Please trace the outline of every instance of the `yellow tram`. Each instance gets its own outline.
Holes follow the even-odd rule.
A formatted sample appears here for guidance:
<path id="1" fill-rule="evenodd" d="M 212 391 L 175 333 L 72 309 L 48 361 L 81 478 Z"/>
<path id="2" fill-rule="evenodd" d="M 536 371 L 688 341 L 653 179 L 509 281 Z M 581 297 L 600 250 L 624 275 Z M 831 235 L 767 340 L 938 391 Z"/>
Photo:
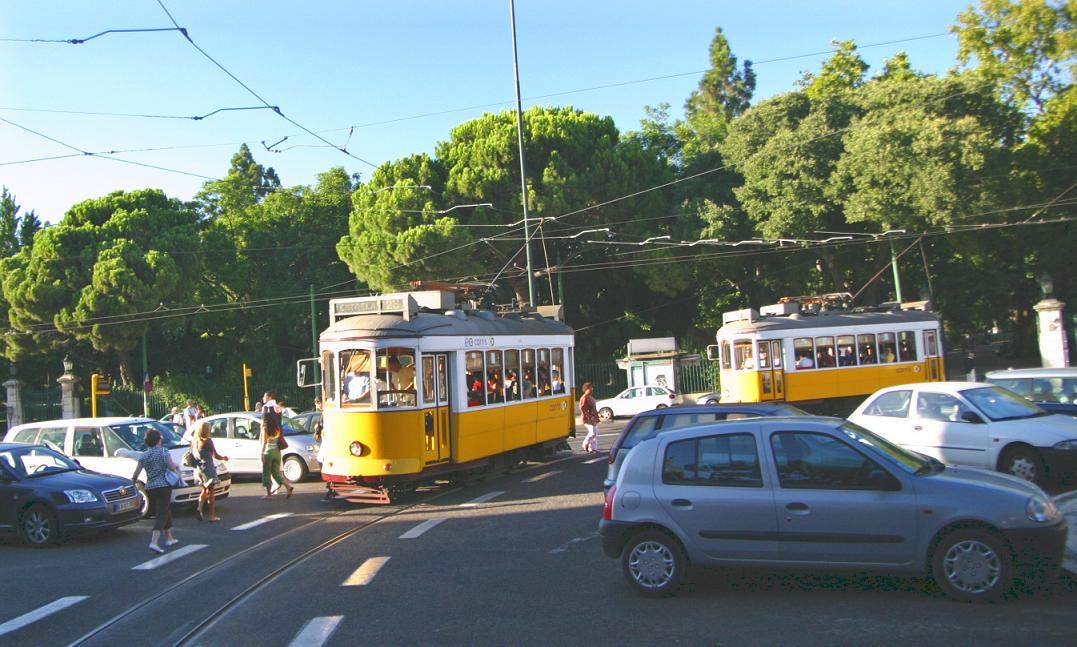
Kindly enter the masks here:
<path id="1" fill-rule="evenodd" d="M 323 395 L 322 478 L 340 495 L 359 502 L 389 503 L 392 495 L 437 478 L 459 478 L 516 463 L 530 455 L 548 453 L 563 445 L 575 426 L 573 371 L 574 335 L 569 325 L 532 313 L 500 315 L 458 304 L 452 291 L 432 290 L 330 301 L 330 326 L 320 336 L 321 383 Z"/>
<path id="2" fill-rule="evenodd" d="M 785 401 L 807 405 L 818 410 L 840 411 L 845 404 L 840 399 L 862 397 L 886 386 L 945 379 L 940 318 L 920 303 L 885 309 L 829 310 L 834 300 L 822 297 L 786 301 L 756 310 L 752 308 L 724 313 L 722 326 L 715 335 L 719 345 L 708 348 L 720 361 L 721 402 Z"/>

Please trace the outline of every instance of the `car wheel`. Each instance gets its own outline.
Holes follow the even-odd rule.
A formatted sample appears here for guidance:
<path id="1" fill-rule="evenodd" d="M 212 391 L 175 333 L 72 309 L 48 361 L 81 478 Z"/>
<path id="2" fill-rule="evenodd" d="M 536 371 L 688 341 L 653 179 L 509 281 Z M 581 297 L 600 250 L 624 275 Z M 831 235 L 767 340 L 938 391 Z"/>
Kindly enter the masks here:
<path id="1" fill-rule="evenodd" d="M 306 478 L 308 470 L 303 460 L 299 456 L 292 455 L 285 458 L 283 468 L 283 474 L 290 482 L 299 482 Z"/>
<path id="2" fill-rule="evenodd" d="M 623 572 L 627 581 L 636 592 L 649 596 L 662 596 L 672 594 L 683 580 L 687 563 L 679 543 L 668 534 L 653 530 L 639 533 L 630 539 L 622 552 L 622 562 Z"/>
<path id="3" fill-rule="evenodd" d="M 1005 472 L 1031 482 L 1039 484 L 1043 482 L 1044 472 L 1043 462 L 1032 448 L 1025 447 L 1015 447 L 1005 451 L 999 462 L 999 471 Z"/>
<path id="4" fill-rule="evenodd" d="M 664 404 L 659 404 L 654 408 L 659 409 L 669 408 L 668 407 L 668 405 Z"/>
<path id="5" fill-rule="evenodd" d="M 970 529 L 954 531 L 944 537 L 934 551 L 932 569 L 934 580 L 947 595 L 964 602 L 981 602 L 997 599 L 1009 590 L 1012 582 L 1012 561 L 1006 545 L 991 533 L 982 530 Z"/>
<path id="6" fill-rule="evenodd" d="M 45 506 L 39 504 L 32 506 L 24 512 L 20 520 L 20 528 L 23 540 L 28 544 L 34 547 L 44 547 L 55 543 L 58 537 L 59 529 L 55 514 Z"/>
<path id="7" fill-rule="evenodd" d="M 146 493 L 145 486 L 141 483 L 137 483 L 136 486 L 141 497 L 141 517 L 144 518 L 148 517 L 150 513 L 150 502 Z"/>
<path id="8" fill-rule="evenodd" d="M 613 410 L 607 407 L 601 408 L 598 413 L 600 421 L 606 422 L 612 420 L 614 416 Z"/>
<path id="9" fill-rule="evenodd" d="M 707 405 L 717 405 L 719 404 L 719 400 L 713 399 L 708 399 L 706 402 Z"/>

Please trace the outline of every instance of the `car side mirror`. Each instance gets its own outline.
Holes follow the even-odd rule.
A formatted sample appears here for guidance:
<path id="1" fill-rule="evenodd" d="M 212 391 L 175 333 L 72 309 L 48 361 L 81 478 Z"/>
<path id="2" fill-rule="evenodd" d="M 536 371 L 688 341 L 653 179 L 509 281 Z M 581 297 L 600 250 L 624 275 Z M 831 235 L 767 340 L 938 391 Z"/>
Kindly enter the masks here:
<path id="1" fill-rule="evenodd" d="M 977 424 L 983 424 L 984 422 L 982 418 L 976 413 L 971 411 L 966 411 L 961 414 L 961 420 L 967 422 Z"/>

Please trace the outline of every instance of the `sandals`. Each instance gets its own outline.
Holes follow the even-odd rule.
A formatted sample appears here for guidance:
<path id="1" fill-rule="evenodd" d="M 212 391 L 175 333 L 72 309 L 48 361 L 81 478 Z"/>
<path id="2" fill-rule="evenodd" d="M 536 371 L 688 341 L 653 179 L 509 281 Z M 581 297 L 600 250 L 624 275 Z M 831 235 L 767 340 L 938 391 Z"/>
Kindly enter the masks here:
<path id="1" fill-rule="evenodd" d="M 222 518 L 218 517 L 213 517 L 208 519 L 209 522 L 220 522 Z"/>

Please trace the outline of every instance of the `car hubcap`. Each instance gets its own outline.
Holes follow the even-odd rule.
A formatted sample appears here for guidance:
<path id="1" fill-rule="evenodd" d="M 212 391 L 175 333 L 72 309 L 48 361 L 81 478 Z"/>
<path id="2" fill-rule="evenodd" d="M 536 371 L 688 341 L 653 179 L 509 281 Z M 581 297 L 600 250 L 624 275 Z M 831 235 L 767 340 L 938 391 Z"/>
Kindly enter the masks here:
<path id="1" fill-rule="evenodd" d="M 285 477 L 290 481 L 298 481 L 301 475 L 302 470 L 300 465 L 293 460 L 290 460 L 285 463 L 284 472 Z"/>
<path id="2" fill-rule="evenodd" d="M 633 578 L 640 586 L 650 589 L 660 588 L 672 579 L 675 567 L 674 556 L 668 547 L 658 542 L 651 541 L 638 544 L 632 551 L 629 561 L 629 569 Z"/>
<path id="3" fill-rule="evenodd" d="M 45 543 L 49 538 L 51 530 L 48 518 L 43 514 L 38 511 L 31 511 L 25 522 L 25 529 L 27 535 L 33 543 Z"/>
<path id="4" fill-rule="evenodd" d="M 968 540 L 957 543 L 948 550 L 944 558 L 943 563 L 946 579 L 957 589 L 965 593 L 981 593 L 991 590 L 998 584 L 1001 572 L 1001 563 L 998 556 L 991 547 L 979 541 Z"/>
<path id="5" fill-rule="evenodd" d="M 1036 467 L 1033 461 L 1028 456 L 1016 456 L 1011 461 L 1009 470 L 1011 474 L 1028 481 L 1034 481 L 1036 477 Z"/>

